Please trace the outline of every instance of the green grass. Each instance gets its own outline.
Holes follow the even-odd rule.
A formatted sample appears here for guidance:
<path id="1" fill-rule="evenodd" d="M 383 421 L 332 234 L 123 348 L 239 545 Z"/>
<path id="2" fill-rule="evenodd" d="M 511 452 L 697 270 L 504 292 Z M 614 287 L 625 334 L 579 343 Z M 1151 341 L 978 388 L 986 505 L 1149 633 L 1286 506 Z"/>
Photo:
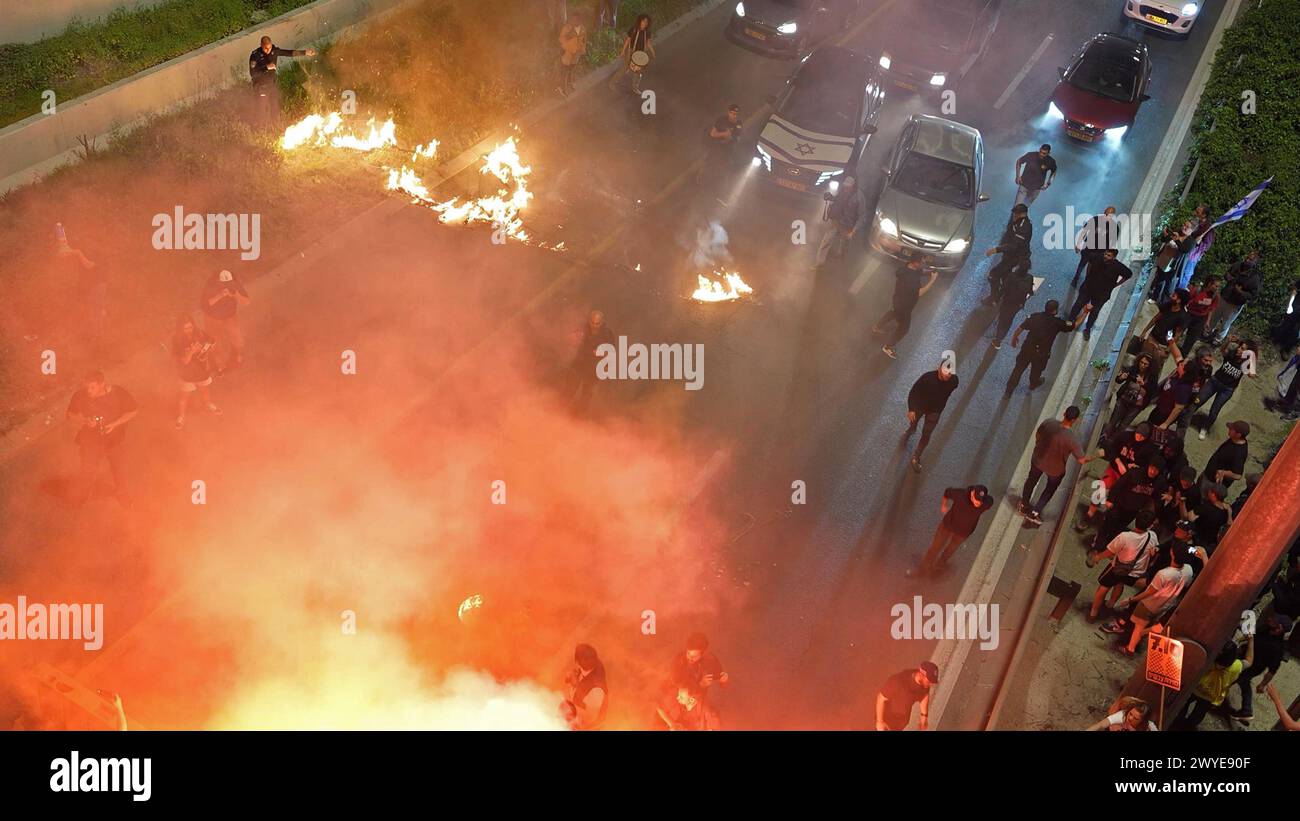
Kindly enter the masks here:
<path id="1" fill-rule="evenodd" d="M 0 127 L 40 112 L 44 91 L 54 90 L 57 103 L 65 103 L 90 92 L 311 2 L 311 0 L 172 0 L 150 8 L 120 9 L 97 21 L 88 23 L 74 22 L 62 34 L 31 44 L 0 44 Z"/>

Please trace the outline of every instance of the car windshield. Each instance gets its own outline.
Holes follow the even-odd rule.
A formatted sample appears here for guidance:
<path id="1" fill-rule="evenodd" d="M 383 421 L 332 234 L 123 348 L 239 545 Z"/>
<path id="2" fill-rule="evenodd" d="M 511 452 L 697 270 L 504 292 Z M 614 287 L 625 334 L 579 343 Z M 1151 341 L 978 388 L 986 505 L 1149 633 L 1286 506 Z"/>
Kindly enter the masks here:
<path id="1" fill-rule="evenodd" d="M 926 155 L 913 152 L 908 155 L 892 180 L 893 186 L 903 192 L 932 203 L 965 208 L 974 207 L 973 170 L 969 167 Z"/>
<path id="2" fill-rule="evenodd" d="M 854 78 L 841 74 L 832 78 L 820 71 L 815 78 L 805 71 L 797 77 L 790 92 L 777 112 L 781 117 L 803 128 L 816 132 L 844 136 L 853 136 L 856 132 L 858 110 L 863 100 L 863 85 Z"/>
<path id="3" fill-rule="evenodd" d="M 1137 79 L 1136 64 L 1129 56 L 1114 58 L 1097 54 L 1086 54 L 1069 77 L 1070 84 L 1081 89 L 1109 99 L 1128 102 L 1134 98 Z"/>

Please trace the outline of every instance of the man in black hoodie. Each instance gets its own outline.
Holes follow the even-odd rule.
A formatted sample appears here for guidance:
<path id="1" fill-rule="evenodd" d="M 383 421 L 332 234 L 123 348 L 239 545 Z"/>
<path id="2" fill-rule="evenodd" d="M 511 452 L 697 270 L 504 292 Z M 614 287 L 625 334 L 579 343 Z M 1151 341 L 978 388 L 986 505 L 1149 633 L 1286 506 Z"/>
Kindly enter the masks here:
<path id="1" fill-rule="evenodd" d="M 1102 306 L 1110 299 L 1113 292 L 1134 275 L 1131 269 L 1117 259 L 1117 250 L 1108 248 L 1089 262 L 1075 302 L 1067 317 L 1073 322 L 1088 304 L 1092 305 L 1084 330 L 1085 340 L 1089 337 Z"/>
<path id="2" fill-rule="evenodd" d="M 1013 207 L 1011 216 L 997 245 L 986 251 L 986 256 L 990 257 L 996 254 L 1001 254 L 1001 260 L 989 271 L 990 295 L 983 300 L 986 305 L 993 305 L 1001 295 L 1003 281 L 1007 273 L 1014 267 L 1021 265 L 1028 267 L 1033 231 L 1032 223 L 1028 217 L 1028 207 L 1022 203 Z"/>
<path id="3" fill-rule="evenodd" d="M 1254 299 L 1261 287 L 1261 280 L 1258 268 L 1261 257 L 1260 251 L 1252 251 L 1242 260 L 1236 263 L 1229 269 L 1219 304 L 1212 315 L 1205 331 L 1205 337 L 1212 339 L 1214 345 L 1221 345 L 1226 337 L 1233 323 L 1248 303 Z"/>

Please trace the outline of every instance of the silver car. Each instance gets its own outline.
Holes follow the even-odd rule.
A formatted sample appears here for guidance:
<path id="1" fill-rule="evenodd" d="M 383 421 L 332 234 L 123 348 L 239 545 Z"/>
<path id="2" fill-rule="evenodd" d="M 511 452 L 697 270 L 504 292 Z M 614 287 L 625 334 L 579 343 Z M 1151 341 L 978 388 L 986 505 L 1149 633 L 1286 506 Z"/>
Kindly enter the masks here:
<path id="1" fill-rule="evenodd" d="M 885 181 L 878 199 L 870 243 L 878 251 L 901 260 L 919 254 L 932 255 L 936 269 L 946 272 L 960 271 L 970 253 L 977 204 L 989 200 L 980 190 L 982 181 L 983 147 L 981 133 L 973 127 L 931 115 L 913 115 L 908 121 L 884 171 Z"/>

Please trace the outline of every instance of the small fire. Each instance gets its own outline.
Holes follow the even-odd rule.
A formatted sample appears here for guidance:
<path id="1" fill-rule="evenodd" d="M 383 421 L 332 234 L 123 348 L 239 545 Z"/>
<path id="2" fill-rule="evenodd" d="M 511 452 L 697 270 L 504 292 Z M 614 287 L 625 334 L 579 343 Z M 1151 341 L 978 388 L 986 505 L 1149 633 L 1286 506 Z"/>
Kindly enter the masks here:
<path id="1" fill-rule="evenodd" d="M 702 302 L 717 302 L 737 300 L 745 295 L 753 293 L 753 288 L 743 281 L 739 273 L 719 270 L 714 272 L 714 276 L 721 278 L 725 283 L 710 279 L 703 275 L 697 275 L 698 286 L 692 295 L 692 299 Z"/>
<path id="2" fill-rule="evenodd" d="M 338 111 L 325 115 L 313 114 L 288 127 L 281 140 L 281 147 L 286 150 L 293 150 L 305 145 L 328 146 L 366 152 L 396 144 L 395 125 L 391 118 L 378 125 L 373 118 L 369 119 L 367 132 L 363 137 L 342 129 L 343 116 Z M 436 141 L 430 144 L 430 150 L 436 148 Z"/>

